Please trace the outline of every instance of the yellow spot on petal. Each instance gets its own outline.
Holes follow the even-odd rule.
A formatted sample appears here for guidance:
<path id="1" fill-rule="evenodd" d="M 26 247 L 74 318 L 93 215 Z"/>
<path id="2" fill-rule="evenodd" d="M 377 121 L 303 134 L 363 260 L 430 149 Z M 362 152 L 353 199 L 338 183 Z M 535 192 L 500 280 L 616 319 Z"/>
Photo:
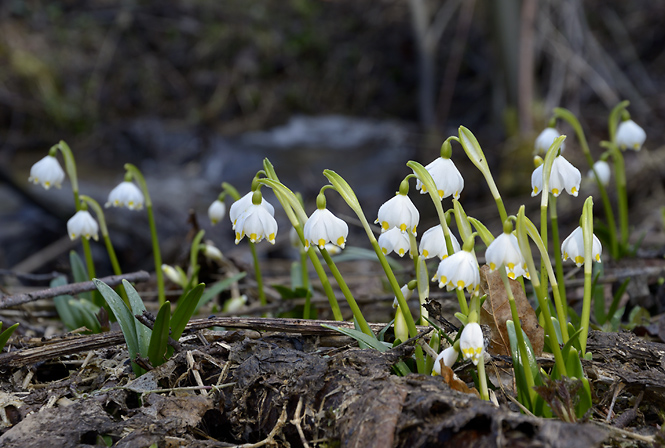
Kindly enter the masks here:
<path id="1" fill-rule="evenodd" d="M 448 254 L 444 254 L 441 258 L 441 260 L 446 259 L 448 256 Z"/>
<path id="2" fill-rule="evenodd" d="M 457 288 L 459 289 L 463 289 L 465 286 L 465 282 L 463 280 L 459 280 L 457 283 Z"/>
<path id="3" fill-rule="evenodd" d="M 427 192 L 427 189 L 425 185 L 423 184 L 421 187 L 421 191 L 423 192 Z"/>
<path id="4" fill-rule="evenodd" d="M 128 203 L 128 207 L 131 208 L 135 207 L 134 206 L 134 201 L 129 201 Z"/>
<path id="5" fill-rule="evenodd" d="M 639 144 L 637 143 L 636 142 L 633 146 L 633 147 L 635 150 L 639 150 L 640 148 Z"/>
<path id="6" fill-rule="evenodd" d="M 318 240 L 318 245 L 320 248 L 324 248 L 325 247 L 325 243 L 326 243 L 324 239 L 322 238 Z"/>
<path id="7" fill-rule="evenodd" d="M 445 276 L 441 276 L 440 281 L 440 283 L 444 284 L 448 283 L 447 277 Z"/>
<path id="8" fill-rule="evenodd" d="M 569 258 L 569 254 L 566 252 L 564 252 L 563 255 L 563 259 L 564 261 Z"/>
<path id="9" fill-rule="evenodd" d="M 446 195 L 445 194 L 444 190 L 438 190 L 438 193 L 441 199 L 442 198 Z"/>
<path id="10" fill-rule="evenodd" d="M 268 239 L 271 243 L 272 242 L 275 240 L 275 235 L 276 234 L 273 233 L 269 234 Z"/>
<path id="11" fill-rule="evenodd" d="M 345 242 L 345 241 L 344 237 L 339 237 L 336 242 L 338 246 L 344 246 Z"/>
<path id="12" fill-rule="evenodd" d="M 559 190 L 555 188 L 554 189 L 553 187 L 552 192 L 554 195 L 558 195 L 559 194 Z"/>
<path id="13" fill-rule="evenodd" d="M 490 262 L 490 271 L 494 271 L 496 268 L 496 264 L 492 262 Z"/>
<path id="14" fill-rule="evenodd" d="M 509 272 L 507 275 L 509 278 L 514 280 L 515 279 L 515 275 L 514 272 Z"/>
<path id="15" fill-rule="evenodd" d="M 402 256 L 406 253 L 405 252 L 403 248 L 400 248 L 398 253 L 399 253 L 400 256 Z"/>
<path id="16" fill-rule="evenodd" d="M 381 226 L 383 230 L 387 230 L 389 229 L 389 225 L 388 222 L 385 221 L 381 223 Z"/>
<path id="17" fill-rule="evenodd" d="M 432 376 L 437 376 L 439 375 L 434 369 L 432 372 Z"/>
<path id="18" fill-rule="evenodd" d="M 508 269 L 512 271 L 515 267 L 515 264 L 513 263 L 508 263 L 507 265 Z"/>
<path id="19" fill-rule="evenodd" d="M 584 258 L 585 257 L 577 255 L 574 260 L 576 264 L 580 265 L 584 263 Z"/>
<path id="20" fill-rule="evenodd" d="M 244 235 L 240 234 L 242 233 L 236 232 L 236 240 L 239 241 L 242 237 Z"/>
<path id="21" fill-rule="evenodd" d="M 475 350 L 475 354 L 478 355 L 480 355 L 482 352 L 483 347 L 477 347 Z"/>
<path id="22" fill-rule="evenodd" d="M 382 251 L 385 256 L 388 252 L 386 248 L 382 248 Z"/>
<path id="23" fill-rule="evenodd" d="M 422 253 L 423 257 L 427 257 L 429 254 L 429 253 L 425 248 Z"/>
<path id="24" fill-rule="evenodd" d="M 414 226 L 412 230 L 412 232 L 414 235 L 414 237 L 417 233 L 416 226 Z"/>
<path id="25" fill-rule="evenodd" d="M 538 187 L 534 187 L 533 192 L 533 194 L 537 194 L 539 191 Z"/>
<path id="26" fill-rule="evenodd" d="M 49 181 L 45 181 L 44 184 L 45 187 L 48 188 L 50 187 L 50 183 Z"/>
<path id="27" fill-rule="evenodd" d="M 407 227 L 406 224 L 402 223 L 403 224 L 400 224 L 399 228 L 402 232 L 406 231 Z"/>
<path id="28" fill-rule="evenodd" d="M 576 187 L 574 187 L 571 189 L 571 193 L 574 194 L 572 195 L 577 194 L 577 192 L 578 192 Z"/>
<path id="29" fill-rule="evenodd" d="M 257 234 L 255 233 L 251 233 L 249 236 L 250 241 L 252 242 L 256 242 L 257 238 Z"/>
<path id="30" fill-rule="evenodd" d="M 595 259 L 597 262 L 601 262 L 601 259 L 600 254 L 596 254 Z"/>

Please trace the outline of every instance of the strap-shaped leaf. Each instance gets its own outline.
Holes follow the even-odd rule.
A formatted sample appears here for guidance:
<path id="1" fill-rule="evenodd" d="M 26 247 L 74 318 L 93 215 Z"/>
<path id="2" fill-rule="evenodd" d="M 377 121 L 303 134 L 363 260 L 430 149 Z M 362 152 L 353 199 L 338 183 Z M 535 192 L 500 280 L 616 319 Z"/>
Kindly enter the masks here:
<path id="1" fill-rule="evenodd" d="M 131 308 L 132 316 L 138 315 L 142 315 L 146 308 L 141 298 L 135 288 L 128 281 L 123 279 L 123 286 L 127 294 Z M 139 353 L 145 356 L 148 350 L 151 336 L 151 330 L 133 317 L 133 321 L 136 331 Z"/>
<path id="2" fill-rule="evenodd" d="M 168 347 L 168 342 L 171 319 L 170 301 L 166 301 L 160 308 L 153 328 L 148 350 L 148 357 L 152 365 L 155 367 L 164 363 L 166 359 L 165 355 Z"/>
<path id="3" fill-rule="evenodd" d="M 0 351 L 2 350 L 11 336 L 15 330 L 19 325 L 19 323 L 15 323 L 15 324 L 6 329 L 5 331 L 0 334 Z M 2 326 L 2 322 L 0 322 L 0 330 Z"/>
<path id="4" fill-rule="evenodd" d="M 70 251 L 69 257 L 70 261 L 70 265 L 74 282 L 82 282 L 89 281 L 89 279 L 86 268 L 78 253 L 74 251 Z M 92 292 L 85 292 L 78 295 L 82 297 L 92 301 Z"/>
<path id="5" fill-rule="evenodd" d="M 205 288 L 205 284 L 201 283 L 191 290 L 185 297 L 179 301 L 171 319 L 171 333 L 173 339 L 178 340 L 183 332 L 186 325 L 189 321 L 196 310 L 197 306 Z"/>

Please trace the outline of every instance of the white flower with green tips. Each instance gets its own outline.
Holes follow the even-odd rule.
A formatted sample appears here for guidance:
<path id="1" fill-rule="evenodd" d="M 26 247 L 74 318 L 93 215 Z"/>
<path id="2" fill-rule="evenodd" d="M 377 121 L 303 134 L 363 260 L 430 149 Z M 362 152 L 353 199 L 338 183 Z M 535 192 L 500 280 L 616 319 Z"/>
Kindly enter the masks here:
<path id="1" fill-rule="evenodd" d="M 233 225 L 234 231 L 238 220 L 243 213 L 253 204 L 252 200 L 254 192 L 250 191 L 250 192 L 232 204 L 229 210 L 229 217 Z M 262 198 L 260 205 L 264 207 L 268 211 L 271 216 L 274 216 L 274 208 L 269 202 Z"/>
<path id="2" fill-rule="evenodd" d="M 556 198 L 565 190 L 571 195 L 576 197 L 578 195 L 581 181 L 581 172 L 576 168 L 562 156 L 560 155 L 555 158 L 553 162 L 549 180 L 549 190 Z M 532 186 L 532 197 L 538 195 L 542 191 L 543 179 L 543 170 L 544 164 L 542 164 L 533 171 L 531 180 Z"/>
<path id="3" fill-rule="evenodd" d="M 611 169 L 609 165 L 605 160 L 599 160 L 593 164 L 593 170 L 589 170 L 587 177 L 594 180 L 597 174 L 598 179 L 602 185 L 606 186 L 609 184 L 611 176 Z"/>
<path id="4" fill-rule="evenodd" d="M 482 330 L 478 323 L 472 322 L 474 323 L 468 323 L 464 328 L 460 337 L 460 349 L 465 360 L 471 359 L 474 365 L 477 365 L 483 355 L 484 349 L 484 338 Z"/>
<path id="5" fill-rule="evenodd" d="M 382 232 L 385 232 L 393 228 L 397 228 L 402 232 L 410 232 L 416 235 L 416 228 L 418 224 L 420 216 L 418 211 L 412 201 L 406 194 L 402 194 L 398 192 L 395 196 L 386 202 L 379 208 L 377 221 L 376 219 L 375 223 L 380 223 Z"/>
<path id="6" fill-rule="evenodd" d="M 423 258 L 428 259 L 438 256 L 441 260 L 449 256 L 442 227 L 440 224 L 429 229 L 422 235 L 419 248 L 419 253 Z M 460 245 L 455 236 L 451 233 L 450 235 L 454 253 L 460 251 Z"/>
<path id="7" fill-rule="evenodd" d="M 86 210 L 80 210 L 71 218 L 67 221 L 67 228 L 68 234 L 71 240 L 74 240 L 80 237 L 82 237 L 88 240 L 92 238 L 97 241 L 98 239 L 98 235 L 99 227 L 97 223 L 90 213 Z"/>
<path id="8" fill-rule="evenodd" d="M 464 180 L 461 174 L 453 162 L 450 158 L 439 157 L 425 167 L 431 176 L 435 183 L 440 199 L 446 198 L 452 195 L 455 199 L 459 199 L 461 193 L 464 187 Z M 419 179 L 416 184 L 416 188 L 423 194 L 427 193 L 426 187 Z"/>
<path id="9" fill-rule="evenodd" d="M 221 262 L 224 259 L 222 253 L 219 248 L 210 243 L 203 244 L 202 252 L 205 257 L 210 260 L 219 261 Z"/>
<path id="10" fill-rule="evenodd" d="M 53 185 L 57 188 L 61 188 L 61 184 L 65 177 L 65 174 L 56 157 L 51 155 L 47 155 L 32 166 L 30 172 L 29 181 L 35 184 L 41 184 L 47 191 Z"/>
<path id="11" fill-rule="evenodd" d="M 181 268 L 176 269 L 176 268 L 170 265 L 166 264 L 162 264 L 161 267 L 162 271 L 170 281 L 174 283 L 183 287 L 186 285 L 188 280 L 184 272 Z"/>
<path id="12" fill-rule="evenodd" d="M 440 262 L 436 273 L 432 279 L 434 281 L 438 280 L 440 288 L 446 287 L 449 291 L 454 289 L 461 290 L 466 288 L 469 293 L 477 293 L 479 289 L 480 279 L 478 263 L 474 255 L 470 252 L 466 250 L 461 250 L 444 259 Z"/>
<path id="13" fill-rule="evenodd" d="M 459 353 L 452 345 L 442 351 L 437 357 L 434 362 L 432 376 L 441 375 L 441 361 L 443 361 L 443 364 L 448 367 L 451 368 L 457 360 Z"/>
<path id="14" fill-rule="evenodd" d="M 621 122 L 616 130 L 615 140 L 618 147 L 623 150 L 630 149 L 638 151 L 640 150 L 646 139 L 646 133 L 643 128 L 638 125 L 632 120 L 629 119 Z"/>
<path id="15" fill-rule="evenodd" d="M 144 200 L 143 192 L 131 181 L 123 181 L 110 191 L 105 207 L 126 207 L 131 210 L 140 210 L 143 208 Z"/>
<path id="16" fill-rule="evenodd" d="M 208 207 L 208 216 L 212 225 L 215 225 L 223 219 L 226 213 L 226 206 L 224 202 L 218 199 L 217 199 Z"/>
<path id="17" fill-rule="evenodd" d="M 321 249 L 325 249 L 326 244 L 331 243 L 338 246 L 343 249 L 348 235 L 348 224 L 336 216 L 326 208 L 317 208 L 305 223 L 303 231 L 305 240 L 305 249 L 308 249 L 311 244 L 317 246 Z"/>
<path id="18" fill-rule="evenodd" d="M 385 256 L 393 252 L 402 257 L 410 251 L 410 242 L 408 234 L 401 232 L 398 228 L 394 227 L 389 230 L 381 234 L 378 239 L 378 243 Z"/>
<path id="19" fill-rule="evenodd" d="M 535 141 L 534 150 L 535 154 L 545 154 L 553 143 L 555 139 L 562 135 L 553 127 L 547 127 L 539 134 Z M 565 142 L 562 142 L 560 149 L 561 153 L 563 153 L 565 146 Z"/>
<path id="20" fill-rule="evenodd" d="M 579 267 L 583 265 L 585 261 L 584 254 L 584 244 L 583 231 L 582 227 L 578 226 L 563 242 L 561 248 L 562 258 L 564 262 L 569 258 L 576 263 L 576 266 Z M 598 238 L 593 234 L 592 243 L 592 256 L 595 261 L 601 263 L 602 246 Z"/>
<path id="21" fill-rule="evenodd" d="M 503 264 L 506 269 L 508 277 L 514 279 L 526 270 L 526 264 L 519 248 L 519 244 L 515 235 L 511 233 L 504 232 L 493 241 L 486 250 L 486 261 L 490 268 L 490 272 L 493 272 Z"/>
<path id="22" fill-rule="evenodd" d="M 251 204 L 237 219 L 234 228 L 236 237 L 235 242 L 237 245 L 246 235 L 253 244 L 262 241 L 265 237 L 271 244 L 275 244 L 275 239 L 278 229 L 277 223 L 270 211 L 264 204 Z"/>

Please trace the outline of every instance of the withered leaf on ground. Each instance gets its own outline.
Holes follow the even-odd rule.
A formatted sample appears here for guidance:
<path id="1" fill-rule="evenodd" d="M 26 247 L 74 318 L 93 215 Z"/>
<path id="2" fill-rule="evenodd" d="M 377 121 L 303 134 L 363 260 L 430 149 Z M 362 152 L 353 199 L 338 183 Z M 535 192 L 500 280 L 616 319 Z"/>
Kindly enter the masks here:
<path id="1" fill-rule="evenodd" d="M 512 319 L 508 296 L 499 272 L 489 273 L 489 267 L 485 265 L 481 269 L 481 292 L 488 295 L 481 309 L 480 316 L 480 324 L 488 325 L 492 331 L 488 349 L 491 354 L 510 356 L 510 344 L 505 321 Z M 536 356 L 541 356 L 544 343 L 544 332 L 538 323 L 538 319 L 519 282 L 513 280 L 509 280 L 523 331 L 525 332 L 531 343 Z"/>

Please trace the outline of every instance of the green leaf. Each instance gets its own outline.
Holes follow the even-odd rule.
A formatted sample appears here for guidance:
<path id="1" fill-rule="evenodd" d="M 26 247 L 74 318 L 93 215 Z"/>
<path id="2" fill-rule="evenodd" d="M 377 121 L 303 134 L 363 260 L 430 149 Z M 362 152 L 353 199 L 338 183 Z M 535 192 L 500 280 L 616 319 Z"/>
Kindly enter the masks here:
<path id="1" fill-rule="evenodd" d="M 178 340 L 182 334 L 187 324 L 196 310 L 197 306 L 205 288 L 205 284 L 201 283 L 194 288 L 182 299 L 178 303 L 171 319 L 171 331 L 173 339 Z"/>
<path id="2" fill-rule="evenodd" d="M 128 297 L 131 308 L 132 316 L 133 317 L 132 321 L 135 327 L 135 332 L 137 337 L 139 353 L 143 356 L 147 355 L 149 345 L 151 336 L 151 330 L 136 319 L 133 316 L 138 315 L 142 315 L 146 308 L 141 298 L 135 288 L 128 281 L 123 279 L 122 282 Z"/>
<path id="3" fill-rule="evenodd" d="M 15 323 L 0 334 L 0 351 L 4 348 L 9 339 L 19 325 L 19 323 Z M 0 322 L 0 330 L 2 327 L 2 322 Z"/>
<path id="4" fill-rule="evenodd" d="M 494 238 L 490 231 L 486 228 L 484 224 L 475 218 L 471 217 L 468 217 L 468 220 L 473 226 L 483 242 L 487 247 L 493 242 Z"/>
<path id="5" fill-rule="evenodd" d="M 167 351 L 171 317 L 170 302 L 166 301 L 160 308 L 153 328 L 148 350 L 148 357 L 153 367 L 161 365 L 165 362 L 165 356 Z"/>
<path id="6" fill-rule="evenodd" d="M 69 257 L 70 259 L 70 265 L 72 272 L 73 279 L 75 283 L 88 281 L 89 279 L 86 268 L 78 253 L 74 251 L 70 251 Z M 78 295 L 90 301 L 94 300 L 91 292 L 85 292 Z"/>
<path id="7" fill-rule="evenodd" d="M 215 283 L 203 293 L 196 307 L 196 311 L 201 307 L 207 303 L 224 290 L 228 288 L 231 284 L 238 281 L 246 276 L 247 272 L 242 272 L 233 276 L 219 281 Z"/>
<path id="8" fill-rule="evenodd" d="M 61 295 L 54 297 L 54 304 L 59 315 L 66 328 L 70 331 L 80 327 L 75 319 L 74 315 L 70 309 L 68 302 L 74 298 L 70 295 Z M 58 276 L 50 282 L 50 287 L 53 288 L 67 284 L 66 278 L 63 276 Z"/>
<path id="9" fill-rule="evenodd" d="M 386 352 L 390 348 L 387 344 L 376 339 L 358 330 L 333 326 L 325 324 L 322 324 L 323 327 L 331 329 L 339 332 L 354 339 L 359 342 L 363 343 L 369 347 L 377 350 L 381 352 Z"/>
<path id="10" fill-rule="evenodd" d="M 613 319 L 617 312 L 618 306 L 630 282 L 631 278 L 626 278 L 621 284 L 614 295 L 613 300 L 608 311 L 607 315 L 609 319 Z M 623 315 L 623 310 L 619 318 Z M 618 328 L 618 323 L 614 328 Z"/>
<path id="11" fill-rule="evenodd" d="M 84 326 L 93 333 L 101 333 L 101 326 L 95 314 L 99 311 L 99 307 L 84 299 L 76 300 L 72 298 L 67 302 L 71 310 L 78 312 L 77 321 L 78 324 L 77 328 Z"/>

